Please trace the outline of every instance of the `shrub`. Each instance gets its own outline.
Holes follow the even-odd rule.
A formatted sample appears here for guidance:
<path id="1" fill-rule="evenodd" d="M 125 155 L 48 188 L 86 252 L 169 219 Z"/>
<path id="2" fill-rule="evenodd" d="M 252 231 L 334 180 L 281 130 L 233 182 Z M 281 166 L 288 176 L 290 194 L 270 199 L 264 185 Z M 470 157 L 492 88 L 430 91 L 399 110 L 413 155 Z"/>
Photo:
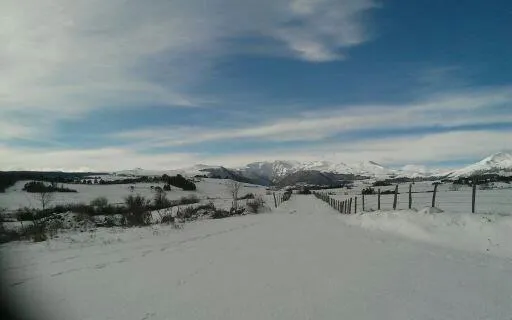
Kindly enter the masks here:
<path id="1" fill-rule="evenodd" d="M 264 203 L 265 203 L 262 197 L 261 196 L 251 200 L 247 201 L 247 205 L 249 212 L 254 213 L 259 213 L 264 207 Z"/>
<path id="2" fill-rule="evenodd" d="M 165 175 L 161 178 L 166 181 L 168 185 L 173 185 L 173 186 L 181 188 L 186 191 L 195 191 L 196 189 L 196 185 L 191 181 L 183 177 L 182 175 L 178 174 L 179 175 L 168 177 L 170 176 Z"/>
<path id="3" fill-rule="evenodd" d="M 211 218 L 215 219 L 219 219 L 226 218 L 231 216 L 231 213 L 228 211 L 220 209 L 216 209 L 211 215 Z"/>
<path id="4" fill-rule="evenodd" d="M 239 198 L 238 199 L 238 200 L 251 199 L 255 199 L 255 195 L 253 193 L 249 193 Z"/>
<path id="5" fill-rule="evenodd" d="M 90 203 L 90 205 L 94 207 L 103 208 L 108 206 L 108 199 L 105 197 L 99 197 L 95 199 L 93 199 Z"/>
<path id="6" fill-rule="evenodd" d="M 178 201 L 178 205 L 182 205 L 193 204 L 200 202 L 200 199 L 195 195 L 190 195 L 186 197 L 181 197 Z"/>
<path id="7" fill-rule="evenodd" d="M 25 184 L 22 190 L 31 193 L 53 192 L 77 192 L 77 190 L 75 190 L 63 187 L 63 186 L 59 187 L 55 184 L 56 185 L 46 185 L 45 183 L 36 181 L 32 181 Z"/>
<path id="8" fill-rule="evenodd" d="M 391 182 L 387 181 L 377 181 L 373 183 L 373 186 L 391 186 L 392 184 Z"/>
<path id="9" fill-rule="evenodd" d="M 164 191 L 171 191 L 171 188 L 169 184 L 165 184 L 163 188 Z"/>
<path id="10" fill-rule="evenodd" d="M 309 188 L 303 188 L 301 189 L 297 192 L 298 194 L 307 195 L 311 194 L 311 192 Z"/>
<path id="11" fill-rule="evenodd" d="M 365 195 L 370 195 L 375 194 L 375 189 L 370 187 L 369 187 L 362 189 L 362 194 Z"/>
<path id="12" fill-rule="evenodd" d="M 125 215 L 126 221 L 129 225 L 134 226 L 141 226 L 150 224 L 151 220 L 151 216 L 148 210 L 150 205 L 150 200 L 145 199 L 144 197 L 139 195 L 134 196 L 130 195 L 125 198 L 125 203 L 128 211 Z"/>
<path id="13" fill-rule="evenodd" d="M 166 197 L 166 193 L 160 188 L 161 189 L 156 189 L 155 192 L 153 201 L 154 203 L 154 208 L 158 210 L 161 209 L 172 206 L 171 205 L 171 203 Z"/>

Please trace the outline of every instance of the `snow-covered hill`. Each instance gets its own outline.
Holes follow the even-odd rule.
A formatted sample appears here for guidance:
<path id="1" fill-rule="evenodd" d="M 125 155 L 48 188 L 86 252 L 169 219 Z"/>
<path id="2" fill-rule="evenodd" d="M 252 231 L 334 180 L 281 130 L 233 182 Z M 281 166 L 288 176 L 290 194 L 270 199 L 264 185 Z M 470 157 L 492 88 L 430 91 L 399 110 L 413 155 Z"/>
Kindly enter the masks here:
<path id="1" fill-rule="evenodd" d="M 201 164 L 181 169 L 160 171 L 146 170 L 139 168 L 121 171 L 114 173 L 118 175 L 143 176 L 153 176 L 166 174 L 170 175 L 181 174 L 191 177 L 197 175 L 205 175 L 232 179 L 264 185 L 278 184 L 287 177 L 293 176 L 315 176 L 315 172 L 319 174 L 327 173 L 331 175 L 351 175 L 368 177 L 376 179 L 382 179 L 399 177 L 416 178 L 447 176 L 453 178 L 468 176 L 478 173 L 497 173 L 505 175 L 512 175 L 512 153 L 500 152 L 488 157 L 479 162 L 468 166 L 459 170 L 451 171 L 432 170 L 422 165 L 407 165 L 399 169 L 389 168 L 373 161 L 364 161 L 348 164 L 343 162 L 317 161 L 306 161 L 302 162 L 290 160 L 282 160 L 262 162 L 255 162 L 235 168 L 228 168 L 221 166 L 214 166 Z"/>
<path id="2" fill-rule="evenodd" d="M 465 177 L 470 176 L 475 174 L 496 173 L 501 174 L 508 175 L 512 174 L 512 153 L 506 152 L 498 152 L 476 163 L 455 171 L 454 171 L 448 175 L 452 178 L 461 177 Z"/>

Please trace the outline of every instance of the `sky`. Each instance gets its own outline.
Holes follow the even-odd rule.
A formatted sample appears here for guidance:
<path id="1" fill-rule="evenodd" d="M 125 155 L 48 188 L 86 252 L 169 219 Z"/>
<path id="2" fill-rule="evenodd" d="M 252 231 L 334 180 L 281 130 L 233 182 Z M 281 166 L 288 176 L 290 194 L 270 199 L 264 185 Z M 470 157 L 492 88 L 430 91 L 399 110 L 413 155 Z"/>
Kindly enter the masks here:
<path id="1" fill-rule="evenodd" d="M 202 164 L 237 166 L 255 161 L 288 160 L 325 160 L 349 163 L 370 160 L 392 167 L 414 164 L 437 168 L 457 167 L 477 161 L 493 153 L 512 149 L 512 3 L 508 0 L 482 1 L 408 0 L 160 0 L 0 0 L 0 170 L 120 170 L 138 167 L 149 169 L 170 169 Z"/>

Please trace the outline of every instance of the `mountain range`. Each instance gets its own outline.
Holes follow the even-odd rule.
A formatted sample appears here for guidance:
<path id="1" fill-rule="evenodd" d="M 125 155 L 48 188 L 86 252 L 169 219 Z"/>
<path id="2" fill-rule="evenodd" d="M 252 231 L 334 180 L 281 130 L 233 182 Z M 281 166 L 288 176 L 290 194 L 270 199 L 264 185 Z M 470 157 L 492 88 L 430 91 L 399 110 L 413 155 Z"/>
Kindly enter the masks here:
<path id="1" fill-rule="evenodd" d="M 457 170 L 448 171 L 432 170 L 420 165 L 407 165 L 399 169 L 388 168 L 373 161 L 363 161 L 352 164 L 348 164 L 341 162 L 317 161 L 308 161 L 304 162 L 279 160 L 270 162 L 255 162 L 235 168 L 228 168 L 221 166 L 197 165 L 179 170 L 159 171 L 149 171 L 138 168 L 136 169 L 117 172 L 117 174 L 136 175 L 142 175 L 175 174 L 179 173 L 190 176 L 203 175 L 210 177 L 225 178 L 263 185 L 274 185 L 283 186 L 301 183 L 325 185 L 337 184 L 343 181 L 366 178 L 378 179 L 397 178 L 443 178 L 456 179 L 460 177 L 466 177 L 477 174 L 489 174 L 512 175 L 512 153 L 498 152 L 478 162 Z"/>

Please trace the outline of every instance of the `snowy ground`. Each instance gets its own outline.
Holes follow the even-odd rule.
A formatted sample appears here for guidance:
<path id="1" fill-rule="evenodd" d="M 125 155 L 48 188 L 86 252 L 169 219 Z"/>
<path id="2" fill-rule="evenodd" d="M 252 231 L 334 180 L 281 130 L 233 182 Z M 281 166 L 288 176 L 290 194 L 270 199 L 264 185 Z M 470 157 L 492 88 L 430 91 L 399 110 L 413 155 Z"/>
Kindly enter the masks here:
<path id="1" fill-rule="evenodd" d="M 501 183 L 494 183 L 495 189 L 489 190 L 483 190 L 477 189 L 476 198 L 476 212 L 488 214 L 510 214 L 512 206 L 512 185 Z M 450 190 L 451 184 L 439 184 L 436 196 L 436 207 L 448 212 L 459 213 L 466 213 L 471 212 L 472 206 L 472 188 L 468 186 L 460 186 L 460 190 L 454 191 Z M 417 182 L 412 186 L 413 198 L 412 207 L 418 209 L 428 206 L 431 206 L 434 187 L 431 182 Z M 358 196 L 359 204 L 359 210 L 362 210 L 361 195 L 361 190 L 372 185 L 366 181 L 357 181 L 353 189 L 349 190 L 345 189 L 334 189 L 321 191 L 332 194 L 331 197 L 341 201 Z M 399 209 L 408 209 L 408 199 L 409 183 L 399 184 L 399 193 L 397 207 Z M 367 195 L 365 198 L 365 210 L 377 210 L 378 206 L 377 195 Z M 389 210 L 393 208 L 393 201 L 394 195 L 381 195 L 381 210 Z M 372 187 L 376 190 L 386 191 L 395 189 L 395 185 L 391 186 L 379 187 Z"/>
<path id="2" fill-rule="evenodd" d="M 347 216 L 341 215 L 313 196 L 295 196 L 272 213 L 190 223 L 180 230 L 159 226 L 129 229 L 100 229 L 91 233 L 66 234 L 47 243 L 11 243 L 1 246 L 3 284 L 2 295 L 11 297 L 13 305 L 39 318 L 58 319 L 352 319 L 512 319 L 512 226 L 510 216 L 488 221 L 469 218 L 450 224 L 446 214 L 435 215 L 415 212 L 386 212 Z"/>
<path id="3" fill-rule="evenodd" d="M 123 203 L 125 197 L 131 194 L 139 194 L 150 199 L 154 197 L 154 192 L 150 186 L 158 186 L 163 187 L 163 183 L 139 183 L 137 184 L 103 185 L 65 184 L 63 186 L 79 191 L 76 193 L 55 193 L 55 200 L 51 202 L 53 205 L 71 203 L 88 203 L 92 200 L 98 197 L 106 197 L 110 203 Z M 171 187 L 172 190 L 166 193 L 168 199 L 173 200 L 193 194 L 203 200 L 213 200 L 218 207 L 223 208 L 231 205 L 231 197 L 228 191 L 227 184 L 232 180 L 220 179 L 212 179 L 206 178 L 196 183 L 197 187 L 197 191 L 184 191 L 179 188 Z M 0 206 L 11 210 L 15 210 L 22 207 L 39 208 L 40 204 L 33 194 L 23 191 L 22 188 L 27 181 L 19 181 L 12 187 L 7 189 L 6 193 L 0 193 Z M 265 187 L 243 183 L 239 193 L 240 197 L 248 193 L 252 193 L 262 195 L 266 195 Z M 130 186 L 134 186 L 134 191 L 130 192 Z"/>

